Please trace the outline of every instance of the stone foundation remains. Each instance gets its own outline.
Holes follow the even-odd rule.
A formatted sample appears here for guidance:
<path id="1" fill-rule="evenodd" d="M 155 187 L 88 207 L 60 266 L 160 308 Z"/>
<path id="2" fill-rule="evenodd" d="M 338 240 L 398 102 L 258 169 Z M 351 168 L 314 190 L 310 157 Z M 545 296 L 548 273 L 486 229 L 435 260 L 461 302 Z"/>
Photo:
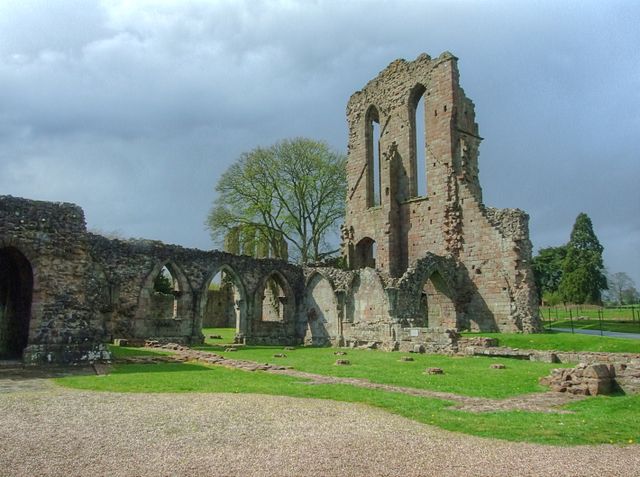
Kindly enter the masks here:
<path id="1" fill-rule="evenodd" d="M 161 342 L 200 343 L 202 326 L 232 325 L 236 330 L 236 342 L 251 344 L 361 346 L 391 350 L 442 352 L 457 352 L 458 330 L 537 332 L 541 329 L 530 263 L 531 254 L 526 213 L 516 209 L 497 210 L 484 206 L 478 176 L 478 151 L 480 140 L 473 105 L 458 84 L 457 59 L 447 52 L 435 59 L 422 55 L 412 62 L 397 59 L 348 101 L 349 138 L 347 171 L 348 193 L 342 245 L 347 270 L 325 267 L 302 268 L 277 259 L 258 259 L 224 252 L 195 250 L 153 241 L 109 239 L 87 232 L 83 212 L 77 205 L 41 202 L 0 195 L 0 359 L 23 358 L 27 363 L 92 361 L 109 358 L 104 343 L 121 338 L 133 343 L 151 339 Z M 159 290 L 157 283 L 161 274 L 170 284 L 170 289 Z M 211 286 L 212 278 L 220 273 L 224 276 L 219 289 Z M 417 127 L 419 115 L 424 115 L 425 132 Z"/>
<path id="2" fill-rule="evenodd" d="M 549 387 L 553 391 L 581 395 L 589 395 L 610 394 L 614 392 L 622 392 L 626 394 L 635 394 L 640 393 L 640 359 L 627 364 L 622 363 L 610 364 L 599 363 L 595 364 L 580 363 L 575 368 L 563 368 L 553 370 L 550 376 L 539 379 L 540 383 Z"/>

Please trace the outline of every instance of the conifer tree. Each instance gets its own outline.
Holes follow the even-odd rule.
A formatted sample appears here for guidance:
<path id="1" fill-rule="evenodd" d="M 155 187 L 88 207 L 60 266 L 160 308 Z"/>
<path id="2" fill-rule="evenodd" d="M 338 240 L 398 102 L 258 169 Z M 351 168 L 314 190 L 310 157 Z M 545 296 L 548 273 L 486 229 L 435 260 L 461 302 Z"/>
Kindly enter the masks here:
<path id="1" fill-rule="evenodd" d="M 601 304 L 601 291 L 607 288 L 607 281 L 605 276 L 602 257 L 603 247 L 598 240 L 593 230 L 591 219 L 584 213 L 580 213 L 577 217 L 567 247 L 566 256 L 564 260 L 562 278 L 559 285 L 559 292 L 565 302 L 580 304 Z"/>

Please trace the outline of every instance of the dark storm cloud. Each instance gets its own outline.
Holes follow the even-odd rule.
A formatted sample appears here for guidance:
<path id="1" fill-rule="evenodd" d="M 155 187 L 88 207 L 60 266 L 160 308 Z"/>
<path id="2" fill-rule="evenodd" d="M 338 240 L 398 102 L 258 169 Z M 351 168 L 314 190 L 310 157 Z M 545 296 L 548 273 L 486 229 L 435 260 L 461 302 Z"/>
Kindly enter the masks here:
<path id="1" fill-rule="evenodd" d="M 441 2 L 137 1 L 4 1 L 0 3 L 0 192 L 40 199 L 73 201 L 84 207 L 90 227 L 206 248 L 212 244 L 203 225 L 217 177 L 241 152 L 291 136 L 305 135 L 325 140 L 338 149 L 346 150 L 345 104 L 349 97 L 395 58 L 413 59 L 423 51 L 435 56 L 448 49 L 460 58 L 461 83 L 474 102 L 483 142 L 479 160 L 486 204 L 501 207 L 520 207 L 530 212 L 532 239 L 536 247 L 565 243 L 577 213 L 587 211 L 605 248 L 605 259 L 610 270 L 629 272 L 640 286 L 640 161 L 636 137 L 640 126 L 640 62 L 638 56 L 640 9 L 632 2 Z"/>

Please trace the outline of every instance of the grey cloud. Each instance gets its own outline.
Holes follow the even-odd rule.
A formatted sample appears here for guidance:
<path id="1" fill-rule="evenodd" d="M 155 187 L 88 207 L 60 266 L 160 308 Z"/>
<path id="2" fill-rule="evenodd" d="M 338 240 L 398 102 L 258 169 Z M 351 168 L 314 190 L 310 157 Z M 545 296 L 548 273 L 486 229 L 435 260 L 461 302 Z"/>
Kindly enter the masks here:
<path id="1" fill-rule="evenodd" d="M 640 165 L 635 138 L 640 127 L 640 64 L 637 60 L 639 7 L 631 2 L 405 2 L 151 1 L 5 1 L 0 4 L 0 192 L 37 198 L 74 201 L 85 208 L 90 227 L 207 248 L 211 243 L 203 224 L 219 174 L 243 151 L 290 136 L 305 135 L 324 139 L 344 151 L 347 137 L 344 109 L 348 98 L 397 56 L 412 59 L 424 51 L 435 56 L 448 49 L 460 58 L 461 83 L 475 104 L 481 134 L 486 138 L 481 147 L 480 173 L 487 205 L 524 208 L 530 213 L 532 238 L 536 247 L 565 243 L 576 215 L 583 210 L 592 217 L 610 269 L 629 272 L 640 286 L 640 189 L 636 185 Z"/>

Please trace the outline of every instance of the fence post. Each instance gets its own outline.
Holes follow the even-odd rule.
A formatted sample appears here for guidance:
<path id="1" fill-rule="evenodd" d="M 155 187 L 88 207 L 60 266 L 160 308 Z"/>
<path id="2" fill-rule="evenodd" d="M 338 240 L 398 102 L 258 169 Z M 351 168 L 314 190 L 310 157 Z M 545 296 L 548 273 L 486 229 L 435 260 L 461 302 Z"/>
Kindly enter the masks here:
<path id="1" fill-rule="evenodd" d="M 574 334 L 574 326 L 573 322 L 572 311 L 570 307 L 569 309 L 569 315 L 570 319 L 571 329 L 572 334 Z"/>
<path id="2" fill-rule="evenodd" d="M 602 338 L 603 335 L 602 321 L 603 319 L 603 311 L 600 309 L 598 309 L 598 313 L 600 329 L 600 334 Z"/>

